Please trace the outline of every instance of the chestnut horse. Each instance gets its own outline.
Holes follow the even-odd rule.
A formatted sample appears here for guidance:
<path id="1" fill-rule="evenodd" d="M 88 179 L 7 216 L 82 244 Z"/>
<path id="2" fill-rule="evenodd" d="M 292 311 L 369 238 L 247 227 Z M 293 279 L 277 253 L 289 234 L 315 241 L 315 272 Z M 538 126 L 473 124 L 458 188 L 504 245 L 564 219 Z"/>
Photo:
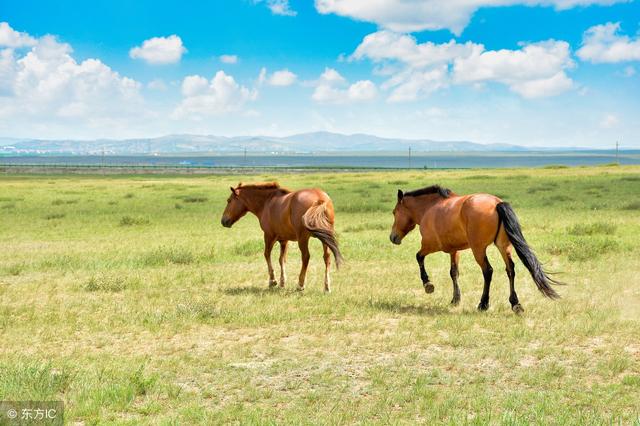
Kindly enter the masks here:
<path id="1" fill-rule="evenodd" d="M 271 261 L 271 251 L 276 241 L 280 242 L 280 287 L 284 287 L 286 279 L 285 266 L 288 241 L 297 241 L 302 255 L 302 266 L 298 283 L 298 290 L 304 290 L 306 273 L 310 257 L 308 245 L 311 235 L 322 241 L 325 266 L 324 291 L 330 292 L 330 257 L 329 250 L 333 253 L 337 266 L 341 264 L 342 258 L 334 232 L 334 208 L 330 197 L 320 189 L 304 189 L 292 192 L 274 182 L 244 185 L 240 182 L 236 188 L 231 187 L 231 194 L 221 220 L 223 226 L 230 227 L 248 212 L 255 214 L 263 231 L 265 244 L 264 253 L 268 268 L 269 280 L 269 287 L 277 286 Z"/>
<path id="2" fill-rule="evenodd" d="M 524 311 L 520 303 L 514 287 L 515 271 L 511 253 L 512 247 L 531 274 L 533 280 L 543 295 L 555 300 L 560 297 L 550 285 L 560 283 L 550 278 L 543 268 L 524 238 L 517 218 L 511 206 L 495 196 L 487 194 L 477 194 L 458 196 L 448 189 L 435 185 L 406 193 L 398 189 L 397 202 L 393 212 L 395 218 L 390 237 L 391 243 L 399 245 L 405 236 L 418 225 L 422 236 L 421 247 L 416 256 L 424 289 L 431 294 L 434 290 L 424 266 L 424 259 L 428 254 L 440 251 L 449 253 L 451 258 L 450 276 L 453 282 L 453 298 L 450 304 L 457 305 L 460 300 L 460 291 L 457 280 L 458 272 L 459 251 L 471 248 L 475 259 L 482 269 L 484 280 L 484 287 L 478 310 L 487 310 L 489 306 L 489 293 L 493 270 L 486 255 L 488 245 L 495 244 L 499 250 L 506 265 L 506 270 L 510 285 L 510 294 L 509 299 L 513 311 L 518 314 Z"/>

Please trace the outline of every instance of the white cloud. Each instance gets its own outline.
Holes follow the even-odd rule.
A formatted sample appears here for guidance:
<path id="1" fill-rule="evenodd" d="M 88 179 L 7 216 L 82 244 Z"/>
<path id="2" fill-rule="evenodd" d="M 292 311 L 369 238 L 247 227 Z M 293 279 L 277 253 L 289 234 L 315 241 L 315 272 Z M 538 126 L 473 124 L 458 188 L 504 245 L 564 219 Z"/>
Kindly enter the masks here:
<path id="1" fill-rule="evenodd" d="M 26 33 L 22 32 L 18 32 L 11 28 L 7 22 L 0 22 L 0 47 L 18 48 L 34 46 L 37 42 L 35 38 Z"/>
<path id="2" fill-rule="evenodd" d="M 373 22 L 384 28 L 399 32 L 412 32 L 416 31 L 448 29 L 459 35 L 468 24 L 473 14 L 480 8 L 517 5 L 536 6 L 552 6 L 559 10 L 572 8 L 577 6 L 600 5 L 609 5 L 628 0 L 446 0 L 339 0 L 315 0 L 316 9 L 323 14 L 335 14 L 348 17 L 362 21 Z"/>
<path id="3" fill-rule="evenodd" d="M 229 64 L 235 64 L 237 63 L 239 59 L 237 55 L 223 54 L 225 55 L 221 55 L 219 58 L 222 63 Z"/>
<path id="4" fill-rule="evenodd" d="M 600 127 L 604 129 L 610 129 L 616 127 L 619 123 L 620 121 L 616 115 L 612 114 L 608 113 L 610 114 L 605 114 L 600 123 Z"/>
<path id="5" fill-rule="evenodd" d="M 164 80 L 159 78 L 157 78 L 150 81 L 147 85 L 147 87 L 152 90 L 163 91 L 167 91 L 168 87 Z"/>
<path id="6" fill-rule="evenodd" d="M 363 102 L 373 100 L 377 95 L 377 89 L 374 83 L 369 80 L 361 80 L 349 85 L 344 77 L 335 70 L 327 67 L 316 83 L 316 87 L 312 95 L 313 100 L 320 103 L 326 103 L 339 104 L 357 102 Z"/>
<path id="7" fill-rule="evenodd" d="M 524 45 L 521 49 L 486 51 L 483 45 L 470 42 L 459 44 L 454 40 L 440 44 L 429 42 L 418 44 L 414 37 L 383 30 L 366 36 L 350 57 L 355 60 L 367 58 L 383 68 L 384 74 L 392 76 L 381 86 L 384 90 L 393 89 L 388 100 L 394 102 L 410 101 L 454 84 L 469 84 L 473 86 L 487 82 L 496 82 L 507 85 L 511 90 L 524 97 L 530 98 L 556 95 L 571 88 L 574 84 L 564 71 L 573 67 L 568 43 L 561 41 L 549 41 Z"/>
<path id="8" fill-rule="evenodd" d="M 268 74 L 267 69 L 263 67 L 260 72 L 258 79 L 258 84 L 260 85 L 267 84 L 273 86 L 278 86 L 282 87 L 289 86 L 295 83 L 297 79 L 297 75 L 287 69 L 283 69 L 275 72 L 270 75 Z"/>
<path id="9" fill-rule="evenodd" d="M 268 80 L 268 83 L 273 86 L 289 86 L 296 82 L 297 76 L 296 74 L 286 69 L 282 69 L 284 70 L 275 71 Z"/>
<path id="10" fill-rule="evenodd" d="M 87 59 L 79 63 L 71 56 L 72 50 L 70 44 L 62 43 L 52 36 L 45 36 L 38 39 L 30 50 L 21 56 L 11 49 L 3 49 L 0 56 L 0 115 L 4 121 L 13 123 L 24 122 L 31 123 L 37 126 L 65 123 L 70 126 L 85 126 L 99 128 L 116 120 L 125 120 L 135 114 L 140 114 L 142 102 L 140 94 L 140 84 L 134 80 L 120 75 L 98 59 Z M 30 36 L 22 34 L 23 39 L 32 40 Z"/>
<path id="11" fill-rule="evenodd" d="M 129 54 L 132 59 L 142 59 L 151 64 L 156 65 L 176 63 L 180 61 L 182 54 L 186 52 L 185 48 L 180 37 L 176 35 L 172 35 L 168 37 L 154 37 L 143 42 L 142 46 L 138 46 L 130 49 Z"/>
<path id="12" fill-rule="evenodd" d="M 602 25 L 597 25 L 590 28 L 584 33 L 583 38 L 582 46 L 577 52 L 578 57 L 584 61 L 588 61 L 594 63 L 613 63 L 629 61 L 640 61 L 640 37 L 632 39 L 627 36 L 619 35 L 620 23 L 612 23 L 610 22 Z"/>
<path id="13" fill-rule="evenodd" d="M 184 78 L 181 88 L 182 95 L 186 97 L 191 97 L 196 96 L 206 91 L 209 85 L 209 82 L 207 78 L 197 75 L 192 75 Z M 221 75 L 223 79 L 223 83 L 226 76 L 223 71 Z"/>
<path id="14" fill-rule="evenodd" d="M 17 65 L 13 49 L 8 48 L 0 50 L 0 96 L 12 93 Z"/>
<path id="15" fill-rule="evenodd" d="M 292 16 L 296 16 L 298 13 L 291 9 L 288 0 L 268 0 L 267 2 L 268 6 L 272 13 L 277 15 Z"/>
<path id="16" fill-rule="evenodd" d="M 478 48 L 468 57 L 457 58 L 454 62 L 453 77 L 457 83 L 472 83 L 493 81 L 507 85 L 513 91 L 527 98 L 553 96 L 570 89 L 573 85 L 572 80 L 563 71 L 574 66 L 571 59 L 569 46 L 567 42 L 550 40 L 545 42 L 530 44 L 518 50 L 510 50 L 484 51 Z"/>
<path id="17" fill-rule="evenodd" d="M 372 81 L 368 80 L 360 80 L 350 85 L 347 91 L 347 97 L 349 101 L 366 101 L 374 99 L 377 95 L 377 91 L 376 87 Z"/>
<path id="18" fill-rule="evenodd" d="M 320 75 L 319 82 L 320 84 L 333 85 L 341 85 L 346 83 L 346 79 L 334 69 L 330 68 L 325 68 L 324 72 Z"/>
<path id="19" fill-rule="evenodd" d="M 510 85 L 510 89 L 525 98 L 538 98 L 555 96 L 574 88 L 574 83 L 564 72 L 560 72 L 550 77 L 526 81 L 516 82 Z"/>
<path id="20" fill-rule="evenodd" d="M 289 0 L 253 0 L 255 4 L 261 3 L 265 1 L 266 5 L 274 15 L 289 16 L 296 16 L 297 12 L 290 7 Z"/>
<path id="21" fill-rule="evenodd" d="M 198 120 L 208 116 L 214 116 L 241 110 L 246 102 L 256 99 L 258 93 L 238 84 L 232 76 L 226 74 L 222 71 L 218 71 L 210 81 L 204 77 L 197 75 L 187 76 L 182 83 L 182 89 L 183 99 L 173 112 L 173 118 L 188 118 Z"/>
<path id="22" fill-rule="evenodd" d="M 365 57 L 377 62 L 388 60 L 395 60 L 403 62 L 413 67 L 423 67 L 451 61 L 457 57 L 470 55 L 474 50 L 482 46 L 469 42 L 460 45 L 454 40 L 441 44 L 436 44 L 429 42 L 418 44 L 413 36 L 383 30 L 365 36 L 351 57 L 355 59 L 361 59 Z"/>
<path id="23" fill-rule="evenodd" d="M 393 89 L 387 100 L 390 102 L 402 102 L 411 101 L 448 86 L 447 67 L 448 66 L 445 65 L 424 71 L 414 70 L 410 70 L 395 76 L 383 84 L 383 89 L 391 88 Z"/>

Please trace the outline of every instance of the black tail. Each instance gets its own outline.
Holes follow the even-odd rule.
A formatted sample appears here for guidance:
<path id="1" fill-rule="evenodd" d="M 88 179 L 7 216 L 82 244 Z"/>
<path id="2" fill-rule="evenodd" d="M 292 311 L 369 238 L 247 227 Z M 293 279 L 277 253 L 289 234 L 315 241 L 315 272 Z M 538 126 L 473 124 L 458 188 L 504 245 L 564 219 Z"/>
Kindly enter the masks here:
<path id="1" fill-rule="evenodd" d="M 334 233 L 333 226 L 329 221 L 326 213 L 327 203 L 323 202 L 319 202 L 319 203 L 309 208 L 303 216 L 303 221 L 304 225 L 310 233 L 328 247 L 334 256 L 337 268 L 343 263 L 343 258 L 339 249 L 337 240 Z"/>
<path id="2" fill-rule="evenodd" d="M 551 287 L 551 284 L 558 285 L 563 284 L 549 277 L 545 271 L 532 250 L 527 243 L 522 233 L 520 225 L 514 211 L 508 203 L 504 202 L 497 203 L 496 209 L 501 223 L 503 225 L 508 237 L 518 256 L 529 271 L 535 283 L 540 291 L 547 297 L 554 299 L 559 299 L 560 295 Z"/>

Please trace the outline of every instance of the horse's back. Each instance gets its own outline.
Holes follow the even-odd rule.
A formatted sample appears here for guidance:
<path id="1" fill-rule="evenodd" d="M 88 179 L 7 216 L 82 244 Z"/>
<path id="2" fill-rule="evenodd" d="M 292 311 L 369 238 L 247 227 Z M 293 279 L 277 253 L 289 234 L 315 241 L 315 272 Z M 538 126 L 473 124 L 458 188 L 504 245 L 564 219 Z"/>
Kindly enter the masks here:
<path id="1" fill-rule="evenodd" d="M 477 240 L 484 240 L 494 237 L 497 229 L 498 219 L 495 207 L 501 200 L 497 197 L 489 194 L 472 194 L 461 196 L 456 195 L 440 200 L 436 208 L 429 209 L 425 215 L 421 227 L 422 235 L 427 237 L 429 241 L 424 241 L 431 251 L 443 251 L 448 252 L 466 249 L 472 243 Z"/>
<path id="2" fill-rule="evenodd" d="M 292 193 L 292 202 L 299 204 L 302 206 L 306 206 L 307 208 L 315 204 L 319 201 L 330 202 L 331 200 L 329 196 L 325 192 L 320 189 L 316 188 L 308 188 L 299 190 Z"/>
<path id="3" fill-rule="evenodd" d="M 333 204 L 329 196 L 323 190 L 316 188 L 312 188 L 308 189 L 301 189 L 291 194 L 291 210 L 292 218 L 301 217 L 304 215 L 309 208 L 321 202 L 327 203 L 327 208 L 331 211 L 332 221 L 333 219 Z"/>
<path id="4" fill-rule="evenodd" d="M 470 244 L 487 245 L 491 244 L 497 236 L 499 222 L 499 218 L 496 209 L 497 204 L 503 201 L 498 197 L 490 194 L 480 193 L 466 196 L 461 212 L 462 218 L 465 223 Z"/>
<path id="5" fill-rule="evenodd" d="M 279 234 L 286 234 L 287 239 L 294 240 L 293 234 L 297 237 L 308 232 L 304 226 L 303 219 L 304 215 L 310 207 L 317 205 L 319 201 L 327 203 L 327 209 L 330 213 L 329 218 L 333 225 L 333 205 L 330 198 L 324 191 L 315 188 L 298 190 L 285 195 L 272 203 L 270 215 L 273 218 L 280 216 L 282 224 L 275 225 Z"/>
<path id="6" fill-rule="evenodd" d="M 464 196 L 462 201 L 463 201 L 460 212 L 464 219 L 468 221 L 480 220 L 497 219 L 496 205 L 502 201 L 500 198 L 494 195 L 483 193 L 477 193 Z"/>

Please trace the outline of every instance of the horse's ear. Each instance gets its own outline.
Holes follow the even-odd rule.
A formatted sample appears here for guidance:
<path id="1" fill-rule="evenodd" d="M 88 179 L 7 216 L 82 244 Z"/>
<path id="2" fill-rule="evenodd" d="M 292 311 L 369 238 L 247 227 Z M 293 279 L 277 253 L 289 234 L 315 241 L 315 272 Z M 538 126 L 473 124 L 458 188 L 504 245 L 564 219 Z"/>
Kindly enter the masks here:
<path id="1" fill-rule="evenodd" d="M 404 196 L 403 192 L 401 191 L 403 190 L 398 189 L 397 198 L 398 202 L 401 202 Z"/>
<path id="2" fill-rule="evenodd" d="M 231 187 L 230 188 L 231 192 L 235 195 L 237 195 L 237 190 L 235 188 Z"/>

